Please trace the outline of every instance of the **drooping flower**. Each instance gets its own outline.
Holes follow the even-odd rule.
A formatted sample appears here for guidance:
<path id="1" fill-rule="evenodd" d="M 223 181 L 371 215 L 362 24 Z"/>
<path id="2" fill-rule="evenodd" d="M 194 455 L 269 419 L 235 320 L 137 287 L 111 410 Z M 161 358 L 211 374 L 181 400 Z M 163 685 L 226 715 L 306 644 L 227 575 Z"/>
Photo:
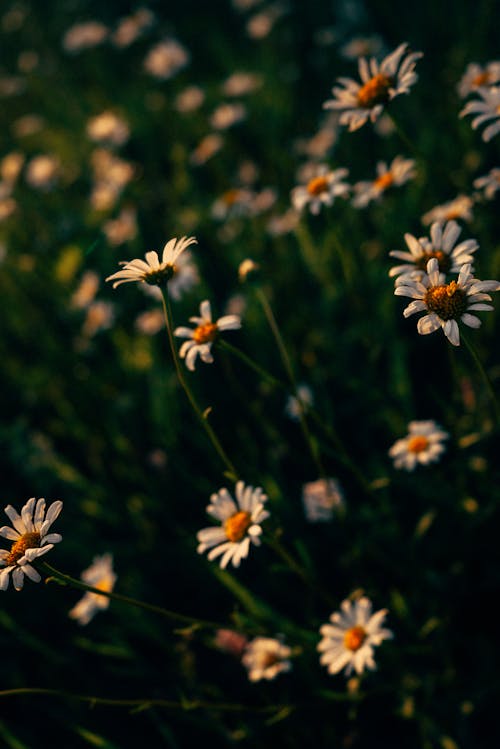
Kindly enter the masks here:
<path id="1" fill-rule="evenodd" d="M 235 500 L 225 487 L 211 496 L 211 502 L 207 508 L 207 513 L 220 522 L 220 526 L 205 528 L 198 532 L 197 537 L 199 544 L 197 549 L 198 553 L 204 553 L 209 548 L 208 559 L 212 560 L 221 557 L 220 566 L 223 570 L 231 561 L 234 567 L 238 567 L 242 559 L 248 556 L 250 544 L 261 545 L 260 536 L 262 532 L 261 524 L 271 514 L 263 507 L 268 498 L 260 487 L 245 486 L 242 481 L 237 481 L 235 488 Z"/>
<path id="2" fill-rule="evenodd" d="M 0 549 L 0 566 L 4 568 L 0 570 L 0 590 L 6 590 L 9 582 L 9 574 L 12 573 L 12 581 L 15 589 L 19 591 L 23 587 L 25 575 L 35 582 L 39 582 L 41 577 L 31 563 L 51 550 L 55 544 L 62 540 L 62 536 L 57 533 L 48 533 L 50 527 L 60 514 L 63 504 L 60 500 L 53 502 L 45 513 L 46 504 L 45 499 L 30 498 L 23 507 L 20 515 L 10 504 L 4 509 L 13 527 L 7 526 L 0 527 L 0 536 L 13 542 L 10 551 Z"/>
<path id="3" fill-rule="evenodd" d="M 383 162 L 378 162 L 376 169 L 378 173 L 376 179 L 372 181 L 362 181 L 357 183 L 353 186 L 355 195 L 352 202 L 355 207 L 361 208 L 365 207 L 372 201 L 380 200 L 386 191 L 392 187 L 398 187 L 415 178 L 416 174 L 415 169 L 415 161 L 412 159 L 406 159 L 401 156 L 396 156 L 393 160 L 390 166 Z"/>
<path id="4" fill-rule="evenodd" d="M 457 87 L 460 97 L 465 98 L 470 94 L 476 92 L 482 87 L 489 87 L 494 85 L 500 83 L 500 61 L 492 61 L 483 66 L 476 63 L 469 63 Z"/>
<path id="5" fill-rule="evenodd" d="M 448 339 L 455 346 L 460 345 L 458 320 L 473 328 L 478 328 L 481 324 L 480 319 L 470 313 L 471 311 L 492 310 L 492 306 L 483 302 L 492 300 L 487 292 L 500 290 L 500 282 L 493 280 L 481 281 L 473 277 L 470 264 L 462 266 L 457 280 L 446 283 L 444 274 L 440 273 L 437 258 L 431 258 L 427 264 L 427 273 L 420 279 L 405 278 L 395 289 L 395 295 L 410 297 L 414 300 L 405 309 L 403 313 L 406 318 L 420 311 L 427 311 L 426 315 L 418 320 L 417 329 L 421 335 L 429 334 L 441 328 Z"/>
<path id="6" fill-rule="evenodd" d="M 434 420 L 426 421 L 413 421 L 408 424 L 408 435 L 396 441 L 389 451 L 389 455 L 394 461 L 395 469 L 403 469 L 407 471 L 413 471 L 418 464 L 425 465 L 433 462 L 437 462 L 446 448 L 443 442 L 450 437 Z"/>
<path id="7" fill-rule="evenodd" d="M 291 670 L 292 666 L 290 659 L 292 651 L 290 647 L 283 644 L 282 639 L 278 638 L 260 637 L 256 637 L 249 642 L 241 661 L 248 671 L 248 677 L 251 682 L 256 682 L 263 679 L 268 680 L 272 680 L 280 673 L 286 672 Z"/>
<path id="8" fill-rule="evenodd" d="M 350 131 L 355 131 L 364 125 L 369 119 L 373 122 L 379 117 L 387 103 L 398 95 L 408 93 L 411 87 L 417 80 L 415 69 L 416 61 L 422 57 L 421 52 L 407 53 L 408 43 L 403 43 L 379 64 L 374 58 L 367 60 L 361 57 L 358 64 L 361 83 L 349 78 L 338 78 L 340 86 L 335 86 L 332 90 L 334 98 L 325 102 L 323 106 L 326 109 L 335 109 L 341 112 L 339 121 L 341 125 L 347 125 Z"/>
<path id="9" fill-rule="evenodd" d="M 237 315 L 225 315 L 213 323 L 210 302 L 205 299 L 200 305 L 200 315 L 189 318 L 196 325 L 194 329 L 186 327 L 179 327 L 174 330 L 174 336 L 189 339 L 182 344 L 179 352 L 180 356 L 186 360 L 186 365 L 189 370 L 194 371 L 197 356 L 206 363 L 213 363 L 213 356 L 210 350 L 220 331 L 241 329 L 241 318 Z"/>
<path id="10" fill-rule="evenodd" d="M 113 559 L 112 554 L 108 553 L 101 556 L 94 557 L 91 566 L 82 572 L 81 579 L 87 584 L 104 592 L 112 592 L 117 578 L 113 570 Z M 107 596 L 87 591 L 80 600 L 68 613 L 69 617 L 76 620 L 81 625 L 85 625 L 89 623 L 96 613 L 109 607 L 110 600 Z"/>
<path id="11" fill-rule="evenodd" d="M 291 193 L 292 204 L 296 210 L 301 211 L 307 204 L 312 214 L 316 215 L 319 213 L 322 206 L 331 206 L 336 197 L 347 195 L 350 189 L 349 185 L 343 181 L 348 174 L 348 169 L 342 168 L 331 170 L 326 164 L 321 164 L 314 167 L 314 174 L 305 185 L 300 185 L 294 188 Z"/>
<path id="12" fill-rule="evenodd" d="M 320 663 L 326 666 L 330 674 L 339 673 L 344 667 L 346 676 L 350 675 L 353 670 L 358 674 L 363 673 L 365 669 L 372 670 L 376 669 L 374 658 L 374 648 L 384 641 L 393 637 L 393 633 L 381 626 L 388 612 L 384 609 L 372 614 L 372 602 L 366 597 L 362 597 L 353 602 L 348 599 L 341 602 L 341 611 L 332 613 L 330 617 L 330 622 L 321 626 L 320 631 L 322 638 L 317 647 L 318 651 L 322 653 Z"/>
<path id="13" fill-rule="evenodd" d="M 474 130 L 489 120 L 493 120 L 482 133 L 482 139 L 487 142 L 500 132 L 500 87 L 480 88 L 476 92 L 479 98 L 467 102 L 465 106 L 460 113 L 460 118 L 472 114 L 476 115 L 471 124 Z"/>
<path id="14" fill-rule="evenodd" d="M 145 282 L 150 285 L 162 286 L 175 277 L 177 270 L 177 261 L 182 252 L 189 246 L 198 241 L 193 237 L 184 236 L 180 239 L 174 238 L 164 245 L 161 262 L 156 251 L 148 251 L 145 256 L 146 260 L 139 259 L 119 262 L 123 269 L 108 277 L 105 281 L 114 281 L 113 288 L 128 282 Z"/>
<path id="15" fill-rule="evenodd" d="M 315 481 L 304 484 L 302 490 L 302 496 L 306 517 L 309 522 L 327 522 L 331 520 L 335 511 L 339 510 L 343 507 L 344 501 L 343 492 L 338 481 L 333 478 L 323 478 Z"/>
<path id="16" fill-rule="evenodd" d="M 396 250 L 390 251 L 389 255 L 405 262 L 401 265 L 394 266 L 389 272 L 390 277 L 398 276 L 397 283 L 403 282 L 408 275 L 414 278 L 420 278 L 425 274 L 428 261 L 432 258 L 437 258 L 440 273 L 458 273 L 464 264 L 473 264 L 473 254 L 479 247 L 477 241 L 473 239 L 463 241 L 455 246 L 457 240 L 461 232 L 461 227 L 454 221 L 447 222 L 433 222 L 430 231 L 430 240 L 426 237 L 417 238 L 408 233 L 404 236 L 409 252 Z"/>

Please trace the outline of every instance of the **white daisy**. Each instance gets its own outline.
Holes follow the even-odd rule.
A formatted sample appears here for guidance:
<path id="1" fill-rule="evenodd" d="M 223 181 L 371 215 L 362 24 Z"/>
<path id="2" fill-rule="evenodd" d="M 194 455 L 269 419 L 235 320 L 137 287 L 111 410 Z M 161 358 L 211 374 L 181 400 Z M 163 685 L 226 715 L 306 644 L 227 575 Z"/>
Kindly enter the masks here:
<path id="1" fill-rule="evenodd" d="M 268 498 L 260 487 L 245 486 L 242 481 L 237 481 L 235 488 L 236 501 L 225 487 L 211 496 L 211 502 L 207 509 L 207 513 L 221 522 L 220 527 L 209 527 L 198 532 L 197 537 L 199 544 L 197 549 L 198 553 L 202 553 L 209 549 L 208 557 L 209 561 L 221 556 L 220 566 L 223 570 L 231 560 L 234 567 L 238 567 L 242 559 L 247 557 L 251 542 L 255 545 L 261 545 L 260 536 L 262 532 L 261 524 L 271 514 L 263 507 Z"/>
<path id="2" fill-rule="evenodd" d="M 160 42 L 150 49 L 143 62 L 143 66 L 147 73 L 160 80 L 166 80 L 171 78 L 186 66 L 190 60 L 190 55 L 186 48 L 175 39 L 167 39 Z"/>
<path id="3" fill-rule="evenodd" d="M 401 156 L 396 156 L 389 167 L 385 162 L 378 162 L 376 169 L 377 173 L 376 179 L 372 181 L 362 181 L 354 185 L 354 189 L 355 195 L 352 202 L 355 207 L 362 208 L 369 204 L 372 201 L 379 200 L 389 187 L 398 187 L 415 178 L 416 174 L 415 169 L 415 161 L 412 159 L 405 159 Z"/>
<path id="4" fill-rule="evenodd" d="M 473 254 L 480 247 L 474 239 L 466 240 L 455 246 L 457 240 L 461 232 L 461 227 L 454 221 L 447 222 L 433 222 L 430 231 L 430 240 L 426 237 L 417 238 L 408 233 L 403 236 L 410 252 L 396 250 L 390 251 L 389 255 L 405 262 L 390 269 L 389 273 L 390 277 L 398 276 L 397 285 L 408 275 L 420 279 L 425 273 L 428 261 L 432 258 L 437 258 L 439 269 L 442 273 L 458 273 L 463 265 L 473 263 Z"/>
<path id="5" fill-rule="evenodd" d="M 496 84 L 500 82 L 500 61 L 492 61 L 483 66 L 476 63 L 469 63 L 457 87 L 459 95 L 463 98 L 483 87 L 488 87 Z"/>
<path id="6" fill-rule="evenodd" d="M 352 603 L 348 598 L 341 603 L 341 611 L 332 613 L 330 617 L 330 622 L 321 626 L 320 631 L 322 638 L 317 647 L 322 654 L 320 658 L 320 663 L 326 666 L 330 674 L 339 673 L 344 667 L 346 676 L 350 675 L 354 669 L 360 675 L 365 669 L 376 670 L 373 647 L 380 645 L 384 640 L 393 638 L 393 634 L 390 630 L 380 627 L 388 612 L 384 609 L 372 614 L 372 602 L 366 597 L 362 597 Z"/>
<path id="7" fill-rule="evenodd" d="M 259 637 L 255 637 L 246 647 L 242 660 L 243 665 L 248 669 L 248 677 L 251 682 L 256 682 L 263 679 L 270 680 L 274 679 L 279 673 L 290 671 L 292 667 L 290 657 L 292 652 L 291 647 L 284 645 L 280 638 Z"/>
<path id="8" fill-rule="evenodd" d="M 299 384 L 297 388 L 296 395 L 290 395 L 287 400 L 285 407 L 285 414 L 291 419 L 295 421 L 299 421 L 303 413 L 307 412 L 308 408 L 312 406 L 314 402 L 314 397 L 313 392 L 309 386 L 305 384 Z"/>
<path id="9" fill-rule="evenodd" d="M 108 277 L 105 281 L 114 281 L 113 288 L 128 282 L 145 282 L 150 285 L 161 286 L 174 278 L 178 270 L 177 263 L 183 251 L 189 246 L 198 241 L 193 237 L 184 237 L 180 239 L 174 238 L 168 241 L 164 247 L 161 262 L 156 251 L 148 251 L 145 256 L 146 260 L 139 259 L 119 262 L 123 269 Z"/>
<path id="10" fill-rule="evenodd" d="M 489 120 L 494 120 L 494 122 L 490 123 L 482 133 L 482 139 L 487 142 L 500 132 L 500 87 L 494 87 L 490 88 L 478 88 L 477 95 L 481 98 L 468 101 L 460 113 L 460 118 L 472 114 L 478 115 L 472 121 L 472 127 L 474 130 Z"/>
<path id="11" fill-rule="evenodd" d="M 189 370 L 194 371 L 197 355 L 206 363 L 213 363 L 213 357 L 211 351 L 212 345 L 220 331 L 241 329 L 241 318 L 237 315 L 225 315 L 215 322 L 212 321 L 211 305 L 207 299 L 200 304 L 200 316 L 189 317 L 190 322 L 196 323 L 196 328 L 179 327 L 174 330 L 174 336 L 190 339 L 182 344 L 179 351 L 181 358 L 186 358 L 186 365 Z"/>
<path id="12" fill-rule="evenodd" d="M 361 128 L 369 118 L 373 123 L 379 117 L 387 103 L 400 94 L 408 93 L 410 88 L 417 80 L 415 69 L 416 61 L 423 56 L 421 52 L 407 53 L 407 43 L 403 43 L 379 64 L 374 58 L 368 61 L 364 58 L 360 58 L 358 65 L 361 83 L 345 77 L 337 79 L 342 86 L 336 86 L 331 90 L 335 98 L 325 102 L 323 108 L 341 110 L 339 122 L 343 125 L 347 125 L 350 132 Z"/>
<path id="13" fill-rule="evenodd" d="M 460 345 L 459 320 L 470 327 L 479 328 L 482 322 L 469 311 L 492 310 L 492 306 L 483 302 L 492 300 L 487 292 L 500 290 L 500 283 L 494 280 L 480 281 L 472 276 L 470 263 L 462 266 L 457 280 L 446 283 L 444 274 L 440 273 L 437 258 L 431 258 L 427 264 L 427 273 L 420 279 L 405 278 L 403 282 L 395 288 L 395 295 L 410 297 L 414 300 L 403 310 L 404 318 L 425 310 L 428 314 L 418 320 L 417 329 L 421 335 L 432 333 L 441 327 L 445 335 L 454 346 Z"/>
<path id="14" fill-rule="evenodd" d="M 55 544 L 62 540 L 62 535 L 55 533 L 48 533 L 50 527 L 60 514 L 63 504 L 60 500 L 53 502 L 45 513 L 46 504 L 45 499 L 30 498 L 21 511 L 21 516 L 10 504 L 4 509 L 13 527 L 3 526 L 0 530 L 0 535 L 13 542 L 10 551 L 0 549 L 0 566 L 5 568 L 0 571 L 0 590 L 6 590 L 9 582 L 9 574 L 12 573 L 12 582 L 16 590 L 22 590 L 25 575 L 35 582 L 39 582 L 41 577 L 31 563 L 51 550 Z"/>
<path id="15" fill-rule="evenodd" d="M 436 206 L 423 215 L 421 220 L 424 225 L 429 225 L 436 221 L 448 221 L 458 219 L 468 222 L 473 221 L 473 212 L 472 210 L 474 202 L 470 196 L 464 195 L 458 195 L 456 198 L 446 203 Z"/>
<path id="16" fill-rule="evenodd" d="M 302 496 L 306 517 L 309 522 L 326 522 L 332 519 L 334 511 L 341 509 L 344 503 L 344 499 L 342 490 L 338 481 L 332 478 L 325 478 L 304 484 L 302 490 Z"/>
<path id="17" fill-rule="evenodd" d="M 127 122 L 112 111 L 106 110 L 88 121 L 86 130 L 89 139 L 97 143 L 103 143 L 118 146 L 122 145 L 129 139 L 130 131 Z"/>
<path id="18" fill-rule="evenodd" d="M 449 438 L 449 434 L 443 430 L 435 421 L 413 421 L 409 423 L 407 436 L 396 441 L 389 451 L 389 455 L 394 461 L 395 469 L 403 469 L 407 471 L 413 471 L 418 464 L 426 465 L 430 463 L 438 461 L 441 455 L 446 449 L 443 441 Z"/>
<path id="19" fill-rule="evenodd" d="M 112 554 L 108 553 L 101 556 L 95 556 L 90 567 L 81 573 L 81 579 L 87 584 L 104 592 L 112 592 L 117 578 L 113 570 L 113 559 Z M 85 625 L 89 623 L 96 613 L 109 607 L 110 599 L 106 596 L 87 591 L 80 600 L 69 612 L 69 617 L 76 620 L 81 625 Z"/>
<path id="20" fill-rule="evenodd" d="M 473 184 L 476 189 L 484 191 L 484 197 L 489 200 L 493 199 L 497 191 L 500 190 L 500 168 L 492 168 L 489 173 L 476 179 Z"/>
<path id="21" fill-rule="evenodd" d="M 330 206 L 332 205 L 336 197 L 347 195 L 350 189 L 348 184 L 342 181 L 348 174 L 348 170 L 344 168 L 337 169 L 332 171 L 327 165 L 321 164 L 314 167 L 314 175 L 306 184 L 295 187 L 291 192 L 291 198 L 294 208 L 300 212 L 307 204 L 312 214 L 317 215 L 323 205 Z"/>

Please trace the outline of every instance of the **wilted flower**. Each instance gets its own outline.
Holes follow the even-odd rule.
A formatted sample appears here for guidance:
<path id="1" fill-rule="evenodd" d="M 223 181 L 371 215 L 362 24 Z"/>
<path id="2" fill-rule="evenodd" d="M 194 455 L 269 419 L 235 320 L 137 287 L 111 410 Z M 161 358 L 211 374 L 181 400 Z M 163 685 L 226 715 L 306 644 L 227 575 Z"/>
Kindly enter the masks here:
<path id="1" fill-rule="evenodd" d="M 12 573 L 12 581 L 15 589 L 19 591 L 23 587 L 25 575 L 35 582 L 39 582 L 41 577 L 31 563 L 51 550 L 55 544 L 62 540 L 62 535 L 55 533 L 48 533 L 50 527 L 60 514 L 63 504 L 60 500 L 53 502 L 45 513 L 46 503 L 44 498 L 38 499 L 32 498 L 22 507 L 21 516 L 10 504 L 4 509 L 13 527 L 3 526 L 0 530 L 0 536 L 13 542 L 10 551 L 0 549 L 0 565 L 5 568 L 0 571 L 0 590 L 6 590 L 9 582 L 9 574 Z"/>
<path id="2" fill-rule="evenodd" d="M 375 670 L 376 666 L 374 659 L 374 648 L 384 641 L 393 637 L 393 633 L 381 626 L 388 612 L 384 609 L 372 614 L 372 602 L 366 597 L 362 597 L 352 603 L 348 598 L 341 603 L 341 611 L 332 613 L 330 617 L 330 622 L 321 626 L 320 631 L 322 638 L 317 647 L 322 654 L 320 658 L 321 664 L 326 666 L 330 674 L 338 674 L 344 667 L 346 677 L 355 670 L 357 674 L 363 673 L 365 669 Z"/>
<path id="3" fill-rule="evenodd" d="M 417 465 L 426 465 L 433 462 L 437 462 L 446 448 L 443 442 L 450 437 L 435 421 L 428 421 L 413 421 L 409 423 L 408 428 L 409 432 L 407 436 L 396 441 L 389 451 L 389 455 L 394 461 L 395 469 L 402 469 L 412 472 Z"/>
<path id="4" fill-rule="evenodd" d="M 113 112 L 108 110 L 90 119 L 87 124 L 87 135 L 93 142 L 110 144 L 117 146 L 123 145 L 128 139 L 130 133 L 128 125 L 123 119 Z"/>
<path id="5" fill-rule="evenodd" d="M 143 64 L 146 71 L 153 76 L 161 80 L 166 80 L 172 77 L 189 63 L 190 56 L 186 48 L 174 39 L 169 39 L 159 43 L 150 50 L 145 59 Z"/>
<path id="6" fill-rule="evenodd" d="M 384 193 L 391 187 L 398 187 L 415 178 L 416 174 L 415 169 L 415 161 L 412 159 L 406 159 L 400 156 L 396 156 L 389 167 L 386 162 L 379 161 L 376 168 L 377 174 L 376 180 L 370 181 L 363 181 L 356 183 L 353 187 L 355 195 L 352 202 L 355 207 L 361 208 L 365 207 L 372 201 L 380 200 Z"/>
<path id="7" fill-rule="evenodd" d="M 423 56 L 421 52 L 407 53 L 407 44 L 403 43 L 393 52 L 382 60 L 380 64 L 373 58 L 369 61 L 364 58 L 360 59 L 358 65 L 361 83 L 345 77 L 339 79 L 341 86 L 335 86 L 332 91 L 334 98 L 325 102 L 323 106 L 327 109 L 341 110 L 339 121 L 341 125 L 348 125 L 349 131 L 354 131 L 360 128 L 369 119 L 373 122 L 378 118 L 387 103 L 400 94 L 408 93 L 411 87 L 417 80 L 415 69 L 416 61 Z"/>
<path id="8" fill-rule="evenodd" d="M 489 120 L 494 120 L 494 122 L 490 123 L 482 133 L 482 139 L 487 142 L 500 132 L 500 87 L 494 87 L 490 88 L 479 88 L 476 93 L 481 98 L 468 101 L 460 113 L 460 118 L 472 114 L 478 115 L 472 121 L 472 127 L 474 130 Z"/>
<path id="9" fill-rule="evenodd" d="M 168 241 L 164 247 L 161 262 L 156 251 L 148 251 L 145 256 L 146 260 L 136 259 L 129 262 L 125 261 L 119 262 L 123 269 L 108 277 L 105 281 L 114 281 L 113 288 L 127 282 L 145 282 L 151 285 L 162 286 L 175 277 L 177 270 L 177 261 L 182 252 L 189 246 L 198 241 L 193 237 L 184 237 L 180 239 L 174 238 Z"/>
<path id="10" fill-rule="evenodd" d="M 198 532 L 197 537 L 199 544 L 197 549 L 198 553 L 203 553 L 209 549 L 208 557 L 209 561 L 221 556 L 220 566 L 223 570 L 231 560 L 234 567 L 238 567 L 242 559 L 247 557 L 251 542 L 255 545 L 261 545 L 260 536 L 262 532 L 261 523 L 269 517 L 269 512 L 263 508 L 268 498 L 260 487 L 245 486 L 242 481 L 238 481 L 235 487 L 236 501 L 225 487 L 211 496 L 211 502 L 206 512 L 220 522 L 220 526 L 207 528 Z"/>
<path id="11" fill-rule="evenodd" d="M 483 66 L 476 63 L 469 63 L 457 87 L 460 97 L 464 98 L 470 94 L 478 91 L 479 88 L 492 86 L 500 82 L 500 61 L 492 61 Z"/>
<path id="12" fill-rule="evenodd" d="M 350 189 L 348 184 L 342 180 L 348 175 L 348 170 L 344 168 L 337 169 L 332 171 L 327 165 L 321 164 L 314 167 L 314 175 L 305 185 L 301 185 L 294 188 L 291 193 L 292 204 L 296 210 L 301 211 L 304 207 L 308 205 L 311 213 L 315 215 L 319 213 L 322 206 L 331 206 L 336 197 L 347 195 Z"/>
<path id="13" fill-rule="evenodd" d="M 338 481 L 332 478 L 323 478 L 315 481 L 304 484 L 302 490 L 302 496 L 306 517 L 309 522 L 326 522 L 331 520 L 335 511 L 339 510 L 343 507 L 344 501 L 343 492 Z"/>
<path id="14" fill-rule="evenodd" d="M 248 671 L 248 677 L 251 682 L 256 682 L 263 679 L 268 680 L 272 680 L 280 673 L 290 671 L 292 667 L 291 661 L 289 659 L 292 653 L 291 648 L 283 644 L 282 639 L 278 638 L 260 637 L 256 637 L 248 643 L 241 661 Z"/>
<path id="15" fill-rule="evenodd" d="M 469 222 L 473 220 L 473 215 L 472 210 L 474 202 L 471 197 L 464 195 L 459 195 L 453 200 L 443 204 L 436 206 L 422 216 L 422 224 L 428 225 L 436 221 L 447 221 L 459 219 Z"/>
<path id="16" fill-rule="evenodd" d="M 107 593 L 112 592 L 117 578 L 113 570 L 113 559 L 112 554 L 108 553 L 101 556 L 94 557 L 92 564 L 81 575 L 82 581 L 91 586 Z M 96 613 L 109 607 L 110 600 L 107 596 L 88 591 L 84 595 L 80 600 L 69 612 L 69 617 L 76 620 L 81 625 L 85 625 L 89 623 Z"/>
<path id="17" fill-rule="evenodd" d="M 194 371 L 197 356 L 206 363 L 213 363 L 213 357 L 211 351 L 212 345 L 221 331 L 239 329 L 241 325 L 241 318 L 237 315 L 227 315 L 212 323 L 211 305 L 209 301 L 205 300 L 200 305 L 200 315 L 189 318 L 191 322 L 195 323 L 196 328 L 179 327 L 174 330 L 174 335 L 181 338 L 189 338 L 181 346 L 179 353 L 181 357 L 186 359 L 186 365 L 189 370 Z"/>

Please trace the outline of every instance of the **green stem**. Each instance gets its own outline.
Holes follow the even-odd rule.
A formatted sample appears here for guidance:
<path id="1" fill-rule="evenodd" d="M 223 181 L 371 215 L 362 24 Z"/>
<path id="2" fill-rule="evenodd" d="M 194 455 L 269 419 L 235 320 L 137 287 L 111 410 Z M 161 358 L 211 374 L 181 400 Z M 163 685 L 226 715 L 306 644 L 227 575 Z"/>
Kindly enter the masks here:
<path id="1" fill-rule="evenodd" d="M 330 595 L 324 590 L 314 581 L 310 577 L 307 573 L 281 543 L 278 538 L 270 536 L 266 536 L 264 540 L 297 576 L 315 593 L 319 593 L 326 603 L 330 606 L 334 607 L 334 602 Z"/>
<path id="2" fill-rule="evenodd" d="M 413 155 L 419 158 L 417 150 L 414 144 L 401 126 L 398 120 L 393 113 L 387 110 L 387 114 L 391 120 L 397 133 L 399 137 L 406 147 L 410 149 Z"/>
<path id="3" fill-rule="evenodd" d="M 489 377 L 475 349 L 467 337 L 461 330 L 460 335 L 474 362 L 483 380 L 492 403 L 497 423 L 500 427 L 500 409 L 496 395 L 493 386 Z"/>
<path id="4" fill-rule="evenodd" d="M 155 613 L 173 621 L 198 628 L 202 627 L 216 629 L 226 626 L 215 622 L 207 621 L 182 614 L 127 596 L 113 592 L 104 591 L 87 584 L 80 580 L 75 579 L 66 574 L 61 572 L 45 562 L 41 562 L 38 566 L 46 571 L 51 576 L 44 582 L 50 582 L 51 578 L 77 589 L 107 597 L 107 598 Z"/>
<path id="5" fill-rule="evenodd" d="M 175 343 L 173 332 L 173 317 L 168 292 L 162 290 L 162 298 L 164 314 L 170 347 L 178 379 L 195 413 L 216 451 L 227 469 L 226 475 L 232 480 L 238 481 L 238 472 L 227 455 L 215 433 L 208 421 L 206 416 L 199 407 L 185 377 L 181 362 L 180 361 Z"/>
<path id="6" fill-rule="evenodd" d="M 285 390 L 289 389 L 287 385 L 276 378 L 268 372 L 247 355 L 246 354 L 223 339 L 219 339 L 216 345 L 236 356 L 248 366 L 261 376 L 263 379 L 273 386 Z"/>

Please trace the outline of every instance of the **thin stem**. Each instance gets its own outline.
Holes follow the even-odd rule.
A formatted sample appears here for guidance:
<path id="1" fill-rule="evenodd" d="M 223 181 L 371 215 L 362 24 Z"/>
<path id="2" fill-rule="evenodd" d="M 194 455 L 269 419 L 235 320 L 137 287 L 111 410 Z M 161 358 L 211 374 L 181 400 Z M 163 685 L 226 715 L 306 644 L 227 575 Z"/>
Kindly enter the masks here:
<path id="1" fill-rule="evenodd" d="M 184 374 L 175 343 L 173 333 L 173 317 L 168 292 L 162 290 L 162 298 L 164 314 L 170 347 L 175 366 L 178 379 L 194 411 L 216 451 L 229 472 L 229 478 L 235 481 L 238 479 L 238 474 L 236 469 L 227 455 L 215 433 L 204 414 L 198 405 L 194 395 L 189 386 Z"/>
<path id="2" fill-rule="evenodd" d="M 236 347 L 221 338 L 216 345 L 236 356 L 248 366 L 256 372 L 266 381 L 273 386 L 285 390 L 289 390 L 289 387 L 283 382 L 274 377 L 271 373 L 268 372 L 247 355 Z"/>
<path id="3" fill-rule="evenodd" d="M 388 110 L 387 109 L 387 113 L 393 124 L 397 134 L 406 147 L 410 149 L 414 156 L 419 157 L 416 147 L 412 141 L 401 126 L 398 120 L 393 113 Z"/>
<path id="4" fill-rule="evenodd" d="M 38 566 L 42 568 L 50 575 L 45 582 L 50 582 L 51 578 L 77 589 L 96 594 L 139 608 L 158 614 L 173 621 L 199 628 L 203 627 L 217 629 L 225 626 L 218 623 L 199 619 L 172 611 L 156 605 L 150 604 L 134 598 L 113 592 L 104 591 L 94 587 L 61 572 L 45 562 L 41 562 Z"/>
<path id="5" fill-rule="evenodd" d="M 306 265 L 322 284 L 326 283 L 322 265 L 309 231 L 307 226 L 304 220 L 301 220 L 295 228 L 295 232 L 301 252 L 303 261 Z"/>
<path id="6" fill-rule="evenodd" d="M 483 380 L 491 400 L 495 414 L 495 417 L 499 426 L 500 426 L 500 409 L 496 395 L 493 386 L 489 377 L 475 349 L 467 336 L 466 337 L 461 330 L 460 335 L 474 362 Z"/>

